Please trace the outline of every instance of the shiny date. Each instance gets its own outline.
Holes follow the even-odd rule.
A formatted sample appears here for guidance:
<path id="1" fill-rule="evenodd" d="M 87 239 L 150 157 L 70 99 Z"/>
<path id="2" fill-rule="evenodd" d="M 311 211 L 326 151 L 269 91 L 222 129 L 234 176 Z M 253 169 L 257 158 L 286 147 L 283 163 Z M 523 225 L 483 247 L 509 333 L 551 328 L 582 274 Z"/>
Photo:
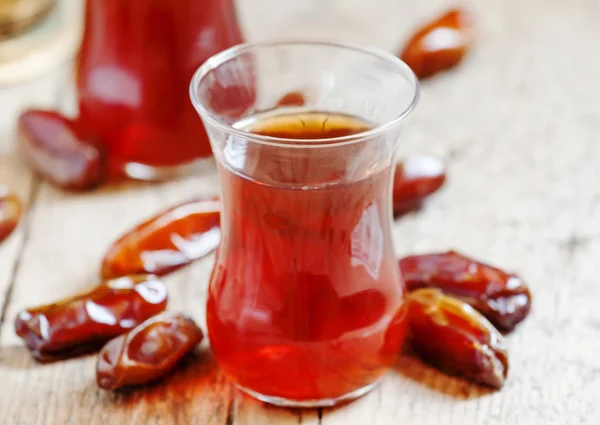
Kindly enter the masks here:
<path id="1" fill-rule="evenodd" d="M 55 112 L 38 110 L 30 110 L 21 114 L 18 122 L 19 142 L 20 149 L 33 169 L 48 181 L 61 188 L 71 190 L 83 190 L 98 186 L 105 177 L 105 166 L 104 155 L 97 146 L 85 140 L 75 122 Z"/>
<path id="2" fill-rule="evenodd" d="M 8 238 L 18 225 L 22 212 L 22 207 L 19 198 L 8 190 L 5 186 L 0 185 L 0 243 L 1 243 Z"/>
<path id="3" fill-rule="evenodd" d="M 218 247 L 220 239 L 220 202 L 216 197 L 185 202 L 166 210 L 147 220 L 125 234 L 111 245 L 104 258 L 101 273 L 104 279 L 133 274 L 144 273 L 164 275 L 208 254 Z"/>
<path id="4" fill-rule="evenodd" d="M 433 287 L 441 290 L 445 293 L 466 302 L 485 316 L 494 326 L 505 332 L 513 330 L 529 313 L 531 306 L 531 294 L 529 288 L 521 278 L 484 263 L 475 260 L 453 251 L 410 256 L 400 259 L 399 264 L 408 291 L 426 287 Z"/>
<path id="5" fill-rule="evenodd" d="M 459 300 L 446 296 L 439 289 L 423 288 L 408 294 L 408 319 L 411 348 L 422 360 L 447 373 L 465 378 L 469 380 L 495 388 L 502 388 L 508 373 L 508 356 L 504 338 L 489 321 L 467 304 Z"/>
<path id="6" fill-rule="evenodd" d="M 472 46 L 474 39 L 473 19 L 467 11 L 459 9 L 452 9 L 420 29 L 411 37 L 400 56 L 403 61 L 407 63 L 419 78 L 423 79 L 453 67 L 460 63 Z"/>
<path id="7" fill-rule="evenodd" d="M 166 312 L 149 319 L 126 334 L 121 335 L 108 342 L 99 353 L 96 369 L 96 379 L 99 387 L 108 390 L 113 390 L 123 387 L 145 384 L 158 379 L 169 373 L 177 364 L 181 358 L 203 340 L 203 333 L 193 320 L 179 313 Z"/>
<path id="8" fill-rule="evenodd" d="M 418 209 L 427 197 L 439 190 L 445 184 L 447 171 L 444 161 L 437 157 L 429 155 L 414 155 L 408 157 L 396 165 L 393 187 L 393 205 L 394 215 L 398 216 L 407 212 Z"/>
<path id="9" fill-rule="evenodd" d="M 15 322 L 16 333 L 23 339 L 37 361 L 49 361 L 71 357 L 98 349 L 104 342 L 129 330 L 145 320 L 163 311 L 167 304 L 167 291 L 165 285 L 153 276 L 131 276 L 104 282 L 95 288 L 58 302 L 24 310 L 19 313 Z"/>

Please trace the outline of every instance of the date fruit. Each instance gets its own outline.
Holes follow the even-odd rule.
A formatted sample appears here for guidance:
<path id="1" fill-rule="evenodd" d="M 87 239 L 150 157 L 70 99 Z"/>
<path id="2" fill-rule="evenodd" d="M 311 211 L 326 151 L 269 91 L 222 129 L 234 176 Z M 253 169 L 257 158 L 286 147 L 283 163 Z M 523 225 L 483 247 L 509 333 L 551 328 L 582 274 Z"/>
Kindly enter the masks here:
<path id="1" fill-rule="evenodd" d="M 291 106 L 304 106 L 306 102 L 305 97 L 301 92 L 297 92 L 293 91 L 295 92 L 290 92 L 281 97 L 276 104 L 276 107 Z"/>
<path id="2" fill-rule="evenodd" d="M 459 9 L 451 9 L 441 16 L 421 28 L 411 37 L 400 56 L 402 60 L 408 64 L 418 78 L 423 79 L 453 67 L 460 63 L 473 44 L 474 34 L 473 19 L 467 11 Z"/>
<path id="3" fill-rule="evenodd" d="M 30 110 L 21 114 L 18 124 L 19 140 L 20 149 L 33 169 L 53 184 L 61 188 L 71 190 L 82 190 L 94 187 L 101 183 L 106 174 L 104 156 L 100 149 L 90 142 L 85 140 L 75 122 L 53 111 Z"/>
<path id="4" fill-rule="evenodd" d="M 17 196 L 12 193 L 4 186 L 0 184 L 0 243 L 7 239 L 17 226 L 20 220 L 22 212 L 21 203 Z"/>
<path id="5" fill-rule="evenodd" d="M 106 344 L 99 354 L 96 369 L 96 379 L 99 387 L 108 390 L 114 390 L 121 387 L 145 384 L 165 376 L 175 367 L 181 358 L 203 340 L 203 333 L 193 320 L 179 313 L 166 312 L 149 319 L 127 333 L 115 338 Z"/>
<path id="6" fill-rule="evenodd" d="M 98 349 L 105 342 L 133 328 L 147 319 L 165 310 L 167 303 L 167 291 L 165 285 L 154 276 L 130 276 L 104 282 L 95 288 L 58 302 L 24 310 L 19 313 L 15 322 L 16 333 L 23 339 L 37 361 L 48 361 L 71 357 Z"/>
<path id="7" fill-rule="evenodd" d="M 164 211 L 144 222 L 124 235 L 112 244 L 104 258 L 101 271 L 103 278 L 112 278 L 131 274 L 150 273 L 158 275 L 164 275 L 208 254 L 218 247 L 220 240 L 220 202 L 216 197 L 189 201 L 175 206 Z"/>
<path id="8" fill-rule="evenodd" d="M 408 317 L 410 341 L 412 349 L 422 360 L 447 373 L 463 377 L 472 381 L 496 388 L 501 388 L 506 380 L 508 369 L 508 358 L 504 338 L 492 324 L 469 305 L 459 300 L 446 296 L 439 289 L 423 288 L 408 294 Z"/>
<path id="9" fill-rule="evenodd" d="M 428 155 L 412 155 L 396 165 L 393 188 L 393 205 L 394 215 L 400 215 L 419 208 L 425 199 L 443 186 L 446 180 L 446 167 L 444 161 L 434 156 Z"/>
<path id="10" fill-rule="evenodd" d="M 399 266 L 408 291 L 426 287 L 438 288 L 448 295 L 455 297 L 469 304 L 481 313 L 497 328 L 506 332 L 513 330 L 529 313 L 531 305 L 531 295 L 528 286 L 517 276 L 480 262 L 453 251 L 411 256 L 400 259 Z"/>

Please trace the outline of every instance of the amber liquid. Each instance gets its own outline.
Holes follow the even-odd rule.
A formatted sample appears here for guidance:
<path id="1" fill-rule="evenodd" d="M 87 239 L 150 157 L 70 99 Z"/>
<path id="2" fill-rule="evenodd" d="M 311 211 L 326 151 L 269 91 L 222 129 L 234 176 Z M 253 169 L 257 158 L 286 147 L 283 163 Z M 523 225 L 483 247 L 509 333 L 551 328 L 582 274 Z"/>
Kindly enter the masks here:
<path id="1" fill-rule="evenodd" d="M 365 175 L 357 180 L 339 183 L 355 164 L 352 145 L 326 160 L 319 149 L 306 149 L 290 154 L 289 148 L 272 148 L 249 143 L 238 155 L 226 155 L 220 165 L 223 205 L 221 220 L 222 240 L 210 284 L 207 308 L 207 322 L 212 348 L 222 370 L 241 387 L 268 397 L 278 397 L 293 401 L 332 400 L 357 391 L 376 381 L 395 361 L 405 336 L 404 288 L 392 250 L 390 235 L 391 214 L 390 167 Z M 350 117 L 313 113 L 293 116 L 279 116 L 255 123 L 248 130 L 255 133 L 298 139 L 328 138 L 359 133 L 369 129 L 368 123 Z"/>

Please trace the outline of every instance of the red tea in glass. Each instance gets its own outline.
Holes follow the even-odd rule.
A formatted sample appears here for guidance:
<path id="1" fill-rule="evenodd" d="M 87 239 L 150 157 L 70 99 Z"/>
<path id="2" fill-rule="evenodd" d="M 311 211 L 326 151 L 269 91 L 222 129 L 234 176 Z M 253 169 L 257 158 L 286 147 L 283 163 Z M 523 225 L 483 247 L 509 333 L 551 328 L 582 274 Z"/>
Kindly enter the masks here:
<path id="1" fill-rule="evenodd" d="M 188 98 L 188 85 L 193 73 L 206 59 L 220 51 L 242 42 L 233 0 L 87 0 L 83 41 L 76 65 L 78 94 L 81 124 L 106 147 L 113 163 L 132 177 L 146 179 L 160 178 L 197 159 L 211 154 L 210 144 L 202 125 Z"/>
<path id="2" fill-rule="evenodd" d="M 210 283 L 207 307 L 207 324 L 211 346 L 221 368 L 243 391 L 270 403 L 292 406 L 324 406 L 360 396 L 371 389 L 396 360 L 406 333 L 405 289 L 398 270 L 391 239 L 393 159 L 399 135 L 398 124 L 416 102 L 416 81 L 403 63 L 384 54 L 333 44 L 276 43 L 241 47 L 225 53 L 224 63 L 200 68 L 192 84 L 192 97 L 207 128 L 218 162 L 222 201 L 221 221 L 222 237 Z M 215 80 L 236 74 L 228 67 L 244 66 L 236 63 L 250 58 L 257 64 L 270 62 L 271 48 L 286 53 L 288 63 L 309 64 L 304 55 L 323 54 L 348 55 L 348 60 L 360 60 L 363 55 L 393 69 L 399 84 L 412 89 L 413 97 L 404 100 L 404 108 L 395 110 L 395 119 L 386 129 L 349 107 L 337 112 L 326 112 L 317 105 L 274 109 L 261 108 L 261 99 L 277 99 L 283 93 L 268 89 L 268 82 L 289 89 L 285 83 L 274 78 L 259 79 L 258 104 L 246 118 L 232 123 L 209 106 Z M 258 77 L 268 69 L 257 65 Z"/>

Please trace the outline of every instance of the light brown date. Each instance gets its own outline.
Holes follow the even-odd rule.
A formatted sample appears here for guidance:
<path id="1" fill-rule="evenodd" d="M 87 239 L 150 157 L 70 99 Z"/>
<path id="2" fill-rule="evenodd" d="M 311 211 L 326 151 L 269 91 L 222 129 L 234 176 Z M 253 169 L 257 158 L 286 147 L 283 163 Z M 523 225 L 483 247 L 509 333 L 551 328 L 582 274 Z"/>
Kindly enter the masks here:
<path id="1" fill-rule="evenodd" d="M 397 216 L 419 208 L 425 200 L 428 197 L 440 189 L 444 184 L 446 180 L 446 167 L 444 161 L 437 157 L 429 155 L 412 155 L 397 164 L 395 171 L 393 189 L 393 205 L 394 215 Z"/>
<path id="2" fill-rule="evenodd" d="M 506 332 L 514 329 L 529 313 L 531 306 L 531 293 L 524 281 L 516 275 L 508 273 L 497 268 L 475 260 L 453 251 L 447 252 L 408 256 L 400 259 L 399 264 L 408 291 L 426 287 L 433 287 L 441 290 L 445 293 L 466 302 L 481 313 L 499 329 Z"/>
<path id="3" fill-rule="evenodd" d="M 105 177 L 106 172 L 104 155 L 98 147 L 84 139 L 75 122 L 55 112 L 38 110 L 30 110 L 21 114 L 18 124 L 19 140 L 20 149 L 33 169 L 48 181 L 61 188 L 71 190 L 83 190 L 97 186 Z"/>
<path id="4" fill-rule="evenodd" d="M 410 341 L 412 349 L 421 359 L 447 373 L 463 377 L 469 380 L 495 388 L 502 387 L 508 375 L 508 356 L 504 338 L 489 321 L 467 304 L 459 300 L 446 296 L 439 289 L 423 288 L 408 294 L 408 317 Z"/>
<path id="5" fill-rule="evenodd" d="M 411 37 L 400 56 L 403 61 L 407 63 L 419 78 L 423 79 L 453 67 L 460 63 L 472 46 L 474 39 L 473 17 L 465 10 L 459 9 L 451 9 L 441 16 L 424 26 Z"/>
<path id="6" fill-rule="evenodd" d="M 21 217 L 22 211 L 21 203 L 17 196 L 9 191 L 5 186 L 0 185 L 0 243 L 1 243 L 8 238 L 18 225 Z"/>
<path id="7" fill-rule="evenodd" d="M 114 390 L 121 387 L 145 384 L 158 379 L 169 373 L 186 354 L 202 341 L 203 333 L 193 320 L 179 313 L 166 312 L 149 319 L 127 333 L 113 339 L 104 346 L 99 355 L 96 370 L 96 376 L 98 387 L 108 390 Z"/>
<path id="8" fill-rule="evenodd" d="M 133 274 L 144 273 L 164 275 L 212 252 L 218 245 L 220 241 L 220 201 L 215 198 L 209 198 L 189 201 L 175 206 L 166 210 L 147 220 L 125 234 L 111 245 L 104 258 L 101 273 L 104 279 Z"/>
<path id="9" fill-rule="evenodd" d="M 167 304 L 167 291 L 165 285 L 153 276 L 133 276 L 107 281 L 88 291 L 54 303 L 24 310 L 19 313 L 15 322 L 16 333 L 23 339 L 37 361 L 50 361 L 71 357 L 98 349 L 108 340 L 129 330 L 145 320 L 163 311 Z"/>

